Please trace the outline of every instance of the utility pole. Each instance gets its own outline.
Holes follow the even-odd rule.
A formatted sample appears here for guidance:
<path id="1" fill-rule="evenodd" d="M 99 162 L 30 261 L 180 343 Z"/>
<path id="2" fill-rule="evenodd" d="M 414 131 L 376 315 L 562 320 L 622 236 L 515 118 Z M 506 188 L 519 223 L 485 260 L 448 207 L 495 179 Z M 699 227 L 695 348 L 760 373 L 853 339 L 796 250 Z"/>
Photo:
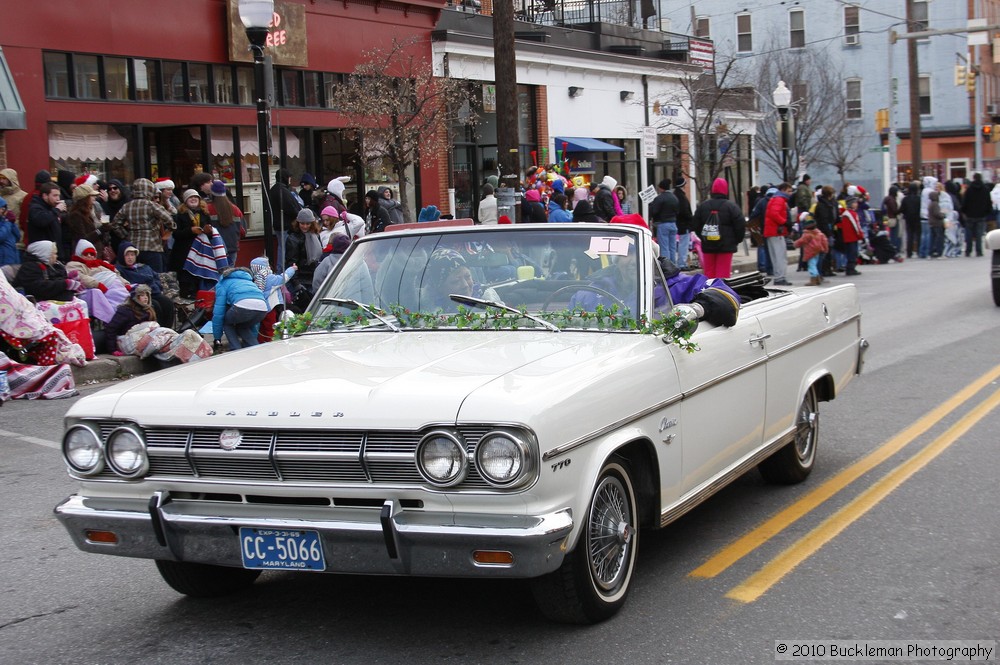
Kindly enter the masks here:
<path id="1" fill-rule="evenodd" d="M 914 37 L 908 37 L 907 43 L 908 84 L 909 92 L 911 165 L 912 173 L 911 180 L 920 180 L 922 173 L 922 156 L 921 127 L 919 97 L 919 73 L 917 41 Z M 914 0 L 907 0 L 906 5 L 907 33 L 914 33 L 918 31 L 919 26 L 914 19 Z"/>
<path id="2" fill-rule="evenodd" d="M 500 172 L 499 177 L 498 208 L 507 208 L 506 212 L 499 210 L 516 222 L 517 209 L 515 196 L 520 182 L 520 162 L 518 150 L 518 120 L 513 0 L 499 0 L 493 3 L 493 22 L 494 63 L 496 91 L 497 137 L 497 159 Z"/>

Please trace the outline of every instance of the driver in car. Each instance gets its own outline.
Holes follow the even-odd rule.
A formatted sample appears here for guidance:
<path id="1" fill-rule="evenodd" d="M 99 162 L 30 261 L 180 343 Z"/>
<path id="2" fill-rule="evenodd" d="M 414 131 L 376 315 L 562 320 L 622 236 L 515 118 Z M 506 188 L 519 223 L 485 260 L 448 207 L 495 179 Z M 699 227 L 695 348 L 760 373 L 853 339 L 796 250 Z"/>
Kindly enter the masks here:
<path id="1" fill-rule="evenodd" d="M 458 251 L 448 248 L 439 248 L 434 250 L 429 258 L 424 278 L 424 286 L 421 291 L 421 309 L 426 310 L 440 309 L 452 312 L 457 311 L 458 304 L 449 298 L 452 294 L 475 297 L 490 301 L 501 302 L 500 297 L 494 289 L 476 282 L 464 258 Z"/>

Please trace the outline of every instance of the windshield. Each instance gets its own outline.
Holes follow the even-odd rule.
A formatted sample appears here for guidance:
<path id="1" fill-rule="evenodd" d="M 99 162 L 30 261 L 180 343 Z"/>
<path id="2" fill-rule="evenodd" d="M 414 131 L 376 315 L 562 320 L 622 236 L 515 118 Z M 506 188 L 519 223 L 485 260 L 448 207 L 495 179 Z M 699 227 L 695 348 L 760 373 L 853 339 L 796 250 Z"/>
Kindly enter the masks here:
<path id="1" fill-rule="evenodd" d="M 310 309 L 313 329 L 345 326 L 378 326 L 386 324 L 371 315 L 372 310 L 392 316 L 401 328 L 426 327 L 486 328 L 545 328 L 546 321 L 560 328 L 613 328 L 617 319 L 638 319 L 644 295 L 640 283 L 637 242 L 644 237 L 609 225 L 593 228 L 580 228 L 575 225 L 544 225 L 527 229 L 522 226 L 478 227 L 466 231 L 423 234 L 386 232 L 357 243 L 319 290 Z M 473 302 L 470 298 L 506 306 L 504 310 Z M 344 305 L 346 299 L 365 307 Z M 528 314 L 543 320 L 533 321 Z"/>

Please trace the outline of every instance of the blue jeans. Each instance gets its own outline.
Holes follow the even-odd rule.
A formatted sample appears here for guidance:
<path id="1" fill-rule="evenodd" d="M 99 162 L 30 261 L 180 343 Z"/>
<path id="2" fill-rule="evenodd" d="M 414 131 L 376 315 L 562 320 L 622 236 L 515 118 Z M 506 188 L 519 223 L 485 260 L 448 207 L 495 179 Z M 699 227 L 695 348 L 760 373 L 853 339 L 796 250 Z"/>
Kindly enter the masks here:
<path id="1" fill-rule="evenodd" d="M 147 251 L 139 251 L 138 261 L 147 265 L 156 273 L 160 273 L 164 271 L 163 258 L 163 252 Z"/>
<path id="2" fill-rule="evenodd" d="M 821 275 L 819 266 L 822 260 L 823 256 L 822 254 L 817 254 L 808 260 L 807 263 L 808 271 L 811 277 L 818 277 Z"/>
<path id="3" fill-rule="evenodd" d="M 260 322 L 267 316 L 268 312 L 241 308 L 232 305 L 225 314 L 223 331 L 229 344 L 230 349 L 238 349 L 248 346 L 258 345 L 258 334 Z"/>
<path id="4" fill-rule="evenodd" d="M 931 237 L 930 250 L 931 256 L 938 257 L 943 256 L 944 248 L 944 227 L 931 227 L 930 232 Z"/>
<path id="5" fill-rule="evenodd" d="M 687 269 L 688 265 L 688 259 L 690 248 L 690 232 L 678 232 L 678 264 L 681 269 Z"/>
<path id="6" fill-rule="evenodd" d="M 973 246 L 975 246 L 976 256 L 983 256 L 982 247 L 982 238 L 984 233 L 986 220 L 985 218 L 966 218 L 966 225 L 965 248 L 965 255 L 970 257 Z"/>
<path id="7" fill-rule="evenodd" d="M 657 225 L 657 241 L 659 245 L 660 256 L 669 258 L 672 262 L 677 263 L 677 227 L 676 222 L 662 222 Z"/>
<path id="8" fill-rule="evenodd" d="M 920 223 L 921 230 L 918 254 L 919 258 L 928 258 L 931 252 L 931 241 L 932 243 L 929 221 L 922 219 Z"/>

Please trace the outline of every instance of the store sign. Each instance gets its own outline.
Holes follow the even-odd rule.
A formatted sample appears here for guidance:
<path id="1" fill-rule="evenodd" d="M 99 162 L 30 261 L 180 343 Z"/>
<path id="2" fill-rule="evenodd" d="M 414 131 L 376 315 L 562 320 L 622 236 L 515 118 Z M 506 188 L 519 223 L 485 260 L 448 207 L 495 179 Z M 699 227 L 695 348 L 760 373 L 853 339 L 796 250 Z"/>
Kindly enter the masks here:
<path id="1" fill-rule="evenodd" d="M 266 43 L 266 51 L 272 56 L 274 65 L 301 67 L 308 67 L 308 51 L 306 29 L 305 7 L 300 4 L 275 0 L 274 11 Z M 253 62 L 248 39 L 239 14 L 239 0 L 228 0 L 229 34 L 229 56 L 231 61 L 240 62 Z"/>
<path id="2" fill-rule="evenodd" d="M 483 110 L 484 113 L 496 113 L 496 84 L 482 84 Z"/>
<path id="3" fill-rule="evenodd" d="M 571 159 L 569 164 L 571 172 L 575 175 L 578 174 L 590 174 L 594 173 L 594 165 L 592 159 L 587 159 L 577 158 L 575 159 Z"/>
<path id="4" fill-rule="evenodd" d="M 645 158 L 655 158 L 657 154 L 657 132 L 655 127 L 647 126 L 643 128 L 643 134 L 642 138 L 643 144 L 643 153 Z"/>
<path id="5" fill-rule="evenodd" d="M 710 73 L 714 71 L 714 44 L 709 41 L 694 39 L 689 39 L 689 61 L 692 65 L 700 65 L 705 73 Z"/>

